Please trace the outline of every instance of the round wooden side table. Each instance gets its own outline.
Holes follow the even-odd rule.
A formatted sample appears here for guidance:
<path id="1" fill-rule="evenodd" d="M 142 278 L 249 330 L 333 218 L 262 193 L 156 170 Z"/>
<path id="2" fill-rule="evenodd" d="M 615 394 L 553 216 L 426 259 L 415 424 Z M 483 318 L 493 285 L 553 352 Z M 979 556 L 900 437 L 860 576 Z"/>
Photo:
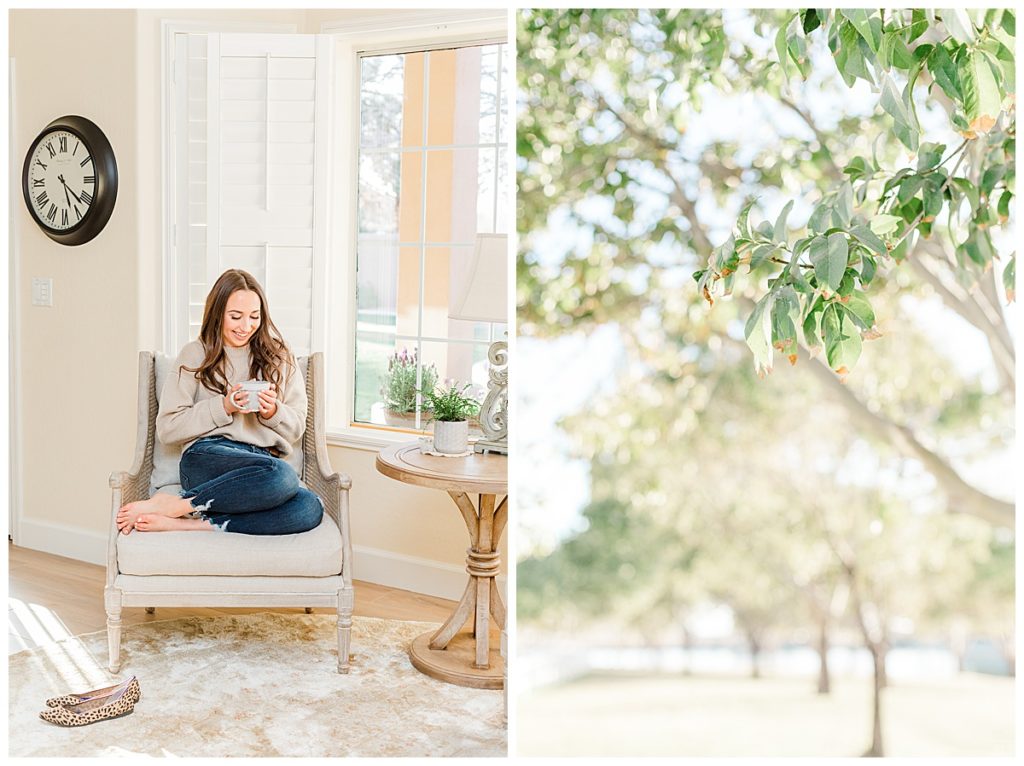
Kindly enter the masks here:
<path id="1" fill-rule="evenodd" d="M 391 447 L 381 451 L 376 458 L 376 469 L 384 475 L 405 483 L 444 490 L 451 496 L 466 523 L 471 543 L 467 553 L 468 583 L 458 605 L 439 630 L 427 632 L 413 641 L 409 656 L 415 667 L 429 676 L 460 685 L 478 688 L 501 689 L 504 685 L 504 659 L 491 641 L 491 616 L 499 631 L 506 627 L 506 612 L 495 581 L 501 567 L 497 547 L 507 521 L 507 457 L 494 454 L 475 454 L 463 457 L 441 457 L 421 453 L 419 442 Z M 479 501 L 475 506 L 469 494 L 479 494 Z M 505 496 L 496 504 L 497 495 Z"/>

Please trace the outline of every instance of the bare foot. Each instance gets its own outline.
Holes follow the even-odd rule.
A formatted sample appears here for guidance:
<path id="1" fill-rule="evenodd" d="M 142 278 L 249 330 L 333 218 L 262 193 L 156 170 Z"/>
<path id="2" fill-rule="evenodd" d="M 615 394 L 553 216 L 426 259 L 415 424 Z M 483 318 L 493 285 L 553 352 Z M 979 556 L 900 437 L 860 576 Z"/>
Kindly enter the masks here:
<path id="1" fill-rule="evenodd" d="M 207 521 L 203 519 L 181 518 L 173 517 L 157 514 L 142 514 L 135 519 L 135 529 L 141 532 L 172 531 L 198 530 L 203 531 L 211 531 L 215 528 Z"/>
<path id="2" fill-rule="evenodd" d="M 190 514 L 193 509 L 189 499 L 164 493 L 157 493 L 149 499 L 126 504 L 119 511 L 116 518 L 117 527 L 121 533 L 128 534 L 136 528 L 136 523 L 140 514 L 159 515 L 170 518 L 177 518 Z"/>

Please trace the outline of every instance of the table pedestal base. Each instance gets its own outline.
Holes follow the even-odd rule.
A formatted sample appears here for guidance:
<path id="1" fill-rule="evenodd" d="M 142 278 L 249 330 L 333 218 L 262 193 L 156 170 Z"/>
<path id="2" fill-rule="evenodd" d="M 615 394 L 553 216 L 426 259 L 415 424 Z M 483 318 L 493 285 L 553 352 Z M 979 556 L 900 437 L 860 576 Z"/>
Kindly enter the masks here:
<path id="1" fill-rule="evenodd" d="M 493 639 L 488 643 L 495 648 L 489 651 L 489 667 L 483 669 L 473 668 L 477 651 L 476 642 L 470 629 L 457 632 L 444 649 L 431 649 L 429 645 L 435 631 L 426 632 L 415 639 L 410 648 L 409 653 L 412 664 L 424 674 L 443 681 L 467 687 L 486 689 L 503 689 L 503 682 L 505 661 L 498 650 L 499 641 L 497 631 L 493 635 Z"/>

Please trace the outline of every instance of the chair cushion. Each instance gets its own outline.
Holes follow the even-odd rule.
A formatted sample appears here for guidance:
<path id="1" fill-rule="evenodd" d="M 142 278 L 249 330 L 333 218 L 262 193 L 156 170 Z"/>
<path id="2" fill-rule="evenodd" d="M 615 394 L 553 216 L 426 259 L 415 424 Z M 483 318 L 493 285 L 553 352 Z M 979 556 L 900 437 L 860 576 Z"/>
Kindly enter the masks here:
<path id="1" fill-rule="evenodd" d="M 161 491 L 168 494 L 178 494 L 181 489 L 180 484 L 179 465 L 181 456 L 181 445 L 165 445 L 157 438 L 154 445 L 153 469 L 150 481 L 150 496 Z M 166 378 L 173 368 L 176 360 L 158 352 L 155 355 L 155 388 L 158 402 Z M 301 440 L 293 446 L 293 450 L 285 459 L 292 467 L 298 476 L 302 476 L 303 460 Z M 298 357 L 297 362 L 304 379 L 307 375 L 308 357 Z"/>
<path id="2" fill-rule="evenodd" d="M 222 532 L 133 532 L 128 535 L 117 534 L 117 559 L 120 573 L 131 575 L 218 575 L 239 576 L 324 577 L 341 573 L 342 541 L 338 527 L 328 514 L 324 514 L 321 524 L 312 530 L 298 534 L 267 536 Z"/>

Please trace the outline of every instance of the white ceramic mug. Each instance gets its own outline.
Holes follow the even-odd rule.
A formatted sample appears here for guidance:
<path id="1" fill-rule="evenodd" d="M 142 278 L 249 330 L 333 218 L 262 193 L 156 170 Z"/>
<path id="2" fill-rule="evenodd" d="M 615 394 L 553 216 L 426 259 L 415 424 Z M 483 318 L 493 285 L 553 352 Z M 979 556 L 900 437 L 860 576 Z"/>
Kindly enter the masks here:
<path id="1" fill-rule="evenodd" d="M 239 408 L 240 412 L 250 413 L 259 411 L 259 404 L 258 393 L 270 389 L 270 382 L 258 380 L 249 380 L 241 383 L 241 388 L 231 394 L 231 400 L 234 405 Z M 246 407 L 244 410 L 234 397 L 244 391 L 249 393 L 249 398 Z"/>

